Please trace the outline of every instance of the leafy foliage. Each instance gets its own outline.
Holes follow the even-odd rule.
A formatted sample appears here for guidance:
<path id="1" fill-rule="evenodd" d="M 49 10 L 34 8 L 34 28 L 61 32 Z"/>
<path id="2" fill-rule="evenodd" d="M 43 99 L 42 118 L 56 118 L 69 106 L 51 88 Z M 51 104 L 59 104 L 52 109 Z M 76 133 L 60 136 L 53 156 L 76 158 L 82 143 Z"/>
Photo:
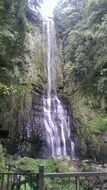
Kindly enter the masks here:
<path id="1" fill-rule="evenodd" d="M 5 164 L 5 160 L 3 152 L 3 149 L 0 143 L 0 173 L 7 171 L 6 170 Z"/>
<path id="2" fill-rule="evenodd" d="M 58 162 L 53 159 L 43 160 L 36 160 L 29 158 L 28 158 L 24 157 L 26 158 L 21 158 L 21 159 L 13 163 L 13 165 L 17 166 L 17 167 L 23 171 L 36 172 L 38 172 L 38 169 L 40 165 L 43 165 L 45 169 L 45 172 L 49 173 L 53 173 L 59 171 L 65 172 L 69 171 L 69 169 L 68 164 L 63 161 L 56 163 Z M 49 189 L 53 188 L 57 189 L 56 188 L 60 189 L 61 188 L 67 190 L 71 189 L 74 190 L 75 188 L 75 186 L 74 181 L 69 180 L 71 179 L 63 179 L 57 178 L 55 179 L 51 178 L 53 179 L 45 179 L 45 186 Z"/>
<path id="3" fill-rule="evenodd" d="M 99 116 L 101 117 L 95 117 L 97 118 L 93 121 L 90 121 L 88 125 L 88 130 L 92 133 L 98 131 L 100 131 L 98 130 L 105 132 L 103 131 L 107 131 L 107 118 L 103 116 Z"/>
<path id="4" fill-rule="evenodd" d="M 80 86 L 81 91 L 91 96 L 95 96 L 97 100 L 101 99 L 105 99 L 106 104 L 107 92 L 107 13 L 107 1 L 105 0 L 102 1 L 98 0 L 93 0 L 91 1 L 85 0 L 83 4 L 80 4 L 81 2 L 77 0 L 78 7 L 75 5 L 73 0 L 68 3 L 60 4 L 57 8 L 55 14 L 56 27 L 58 38 L 62 41 L 63 49 L 64 62 L 65 66 L 64 65 L 65 70 L 63 71 L 68 81 L 73 81 Z M 68 72 L 69 74 L 69 79 L 68 76 Z"/>
<path id="5" fill-rule="evenodd" d="M 13 86 L 7 87 L 9 86 L 3 85 L 1 82 L 0 84 L 0 96 L 5 95 L 14 95 L 17 91 Z"/>
<path id="6" fill-rule="evenodd" d="M 45 169 L 45 172 L 50 173 L 50 172 L 54 172 L 58 169 L 62 170 L 60 171 L 66 171 L 66 173 L 69 169 L 68 165 L 64 162 L 62 162 L 57 165 L 57 162 L 53 159 L 51 159 L 51 158 L 47 160 L 43 160 L 43 159 L 41 160 L 37 159 L 39 160 L 35 159 L 37 160 L 30 158 L 25 157 L 23 158 L 22 158 L 18 160 L 13 163 L 15 165 L 20 169 L 25 171 L 38 172 L 38 169 L 40 165 L 43 165 Z"/>
<path id="7" fill-rule="evenodd" d="M 20 1 L 18 0 L 1 0 L 0 3 L 0 82 L 3 82 L 7 84 L 12 83 L 10 82 L 14 79 L 12 78 L 14 67 L 17 65 L 16 58 L 22 56 L 23 50 L 23 45 L 25 37 L 26 28 L 26 24 L 25 11 L 26 5 L 25 0 Z"/>

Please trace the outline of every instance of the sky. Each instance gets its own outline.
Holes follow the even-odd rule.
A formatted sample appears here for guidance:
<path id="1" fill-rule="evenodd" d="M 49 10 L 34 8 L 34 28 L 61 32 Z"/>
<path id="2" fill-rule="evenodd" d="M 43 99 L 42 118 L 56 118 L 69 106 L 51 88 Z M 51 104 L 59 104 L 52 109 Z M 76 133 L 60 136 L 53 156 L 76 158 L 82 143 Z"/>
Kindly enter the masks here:
<path id="1" fill-rule="evenodd" d="M 53 15 L 53 11 L 55 7 L 57 4 L 58 0 L 43 0 L 42 9 L 42 14 L 47 17 L 51 17 Z"/>

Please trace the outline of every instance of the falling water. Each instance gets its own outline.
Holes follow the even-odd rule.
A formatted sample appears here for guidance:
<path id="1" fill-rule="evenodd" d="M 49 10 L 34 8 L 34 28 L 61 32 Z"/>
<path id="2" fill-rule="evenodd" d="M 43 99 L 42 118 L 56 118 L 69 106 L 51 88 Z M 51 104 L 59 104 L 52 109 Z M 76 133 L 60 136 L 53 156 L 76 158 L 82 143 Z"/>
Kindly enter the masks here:
<path id="1" fill-rule="evenodd" d="M 45 78 L 47 78 L 48 85 L 47 86 L 47 92 L 44 96 L 40 95 L 35 95 L 35 93 L 32 93 L 32 104 L 30 105 L 29 103 L 25 104 L 27 112 L 26 111 L 27 117 L 23 119 L 25 120 L 20 120 L 20 116 L 18 120 L 18 121 L 21 127 L 20 128 L 19 139 L 16 150 L 20 156 L 30 156 L 36 158 L 45 158 L 49 157 L 62 156 L 71 155 L 74 160 L 79 159 L 75 157 L 75 145 L 73 139 L 73 134 L 71 134 L 71 131 L 73 131 L 72 119 L 69 116 L 68 110 L 61 100 L 57 95 L 55 79 L 56 78 L 55 69 L 55 56 L 56 46 L 55 31 L 54 22 L 52 18 L 45 17 L 44 19 L 43 17 L 43 34 L 44 44 L 43 48 L 44 60 L 44 64 Z M 35 11 L 35 9 L 33 5 L 32 4 L 28 6 L 31 10 Z M 27 103 L 26 100 L 30 98 L 31 100 L 31 96 L 29 93 L 29 95 L 25 97 L 25 102 Z"/>
<path id="2" fill-rule="evenodd" d="M 43 26 L 44 46 L 44 62 L 45 72 L 47 76 L 48 86 L 47 93 L 46 97 L 45 95 L 43 100 L 44 108 L 44 124 L 46 132 L 46 140 L 49 152 L 49 156 L 53 156 L 51 157 L 58 156 L 66 156 L 67 154 L 67 142 L 69 142 L 69 145 L 71 150 L 71 154 L 74 155 L 74 143 L 75 142 L 71 141 L 70 123 L 70 119 L 69 116 L 67 112 L 64 108 L 62 104 L 62 103 L 58 97 L 56 92 L 55 79 L 55 54 L 56 46 L 55 33 L 54 22 L 52 18 L 45 18 L 45 20 L 43 22 Z"/>

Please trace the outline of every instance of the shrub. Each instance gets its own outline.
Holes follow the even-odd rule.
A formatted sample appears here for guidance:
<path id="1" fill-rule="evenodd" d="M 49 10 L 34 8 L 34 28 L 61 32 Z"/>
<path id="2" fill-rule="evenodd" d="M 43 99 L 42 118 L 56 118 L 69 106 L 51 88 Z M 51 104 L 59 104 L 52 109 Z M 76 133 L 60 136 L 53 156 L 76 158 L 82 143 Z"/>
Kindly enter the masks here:
<path id="1" fill-rule="evenodd" d="M 5 162 L 5 157 L 4 157 L 2 145 L 0 143 L 0 173 L 2 173 L 6 171 Z"/>
<path id="2" fill-rule="evenodd" d="M 98 116 L 100 117 L 96 117 L 96 119 L 89 122 L 89 123 L 87 127 L 89 132 L 94 133 L 92 132 L 101 131 L 106 131 L 107 129 L 107 117 L 103 116 Z"/>

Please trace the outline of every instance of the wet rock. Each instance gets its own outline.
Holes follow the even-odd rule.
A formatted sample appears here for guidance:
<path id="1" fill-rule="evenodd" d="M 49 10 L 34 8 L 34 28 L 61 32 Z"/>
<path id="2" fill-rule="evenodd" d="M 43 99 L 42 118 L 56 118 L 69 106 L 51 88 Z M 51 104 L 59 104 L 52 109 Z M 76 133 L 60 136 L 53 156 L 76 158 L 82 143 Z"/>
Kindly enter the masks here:
<path id="1" fill-rule="evenodd" d="M 31 96 L 32 97 L 31 104 L 25 105 L 25 109 L 28 111 L 27 115 L 24 119 L 23 124 L 25 125 L 19 125 L 22 126 L 20 130 L 19 139 L 16 152 L 22 156 L 29 156 L 35 158 L 46 158 L 50 156 L 50 149 L 47 144 L 47 133 L 46 129 L 44 125 L 44 107 L 43 96 L 39 94 L 39 95 L 32 93 Z M 74 142 L 74 129 L 73 120 L 72 116 L 69 115 L 70 119 L 71 134 L 71 138 Z M 70 155 L 71 155 L 72 150 L 71 149 L 71 143 L 70 139 L 66 139 L 67 150 L 67 154 Z M 58 127 L 59 132 L 58 130 L 59 135 L 61 134 L 59 122 L 62 122 L 58 120 L 57 119 L 58 117 L 56 116 L 56 120 L 55 121 Z M 64 106 L 65 111 L 67 107 L 67 113 L 70 109 L 69 106 L 64 104 L 66 103 L 62 101 L 64 100 L 62 99 L 61 98 L 61 102 Z M 53 106 L 52 104 L 53 110 L 55 105 L 53 104 Z M 62 145 L 63 147 L 63 143 L 62 141 Z M 77 147 L 77 142 L 76 145 Z M 59 112 L 58 114 L 60 114 Z M 55 118 L 55 115 L 54 116 Z"/>
<path id="2" fill-rule="evenodd" d="M 0 137 L 3 138 L 8 138 L 9 132 L 8 130 L 0 130 Z"/>

